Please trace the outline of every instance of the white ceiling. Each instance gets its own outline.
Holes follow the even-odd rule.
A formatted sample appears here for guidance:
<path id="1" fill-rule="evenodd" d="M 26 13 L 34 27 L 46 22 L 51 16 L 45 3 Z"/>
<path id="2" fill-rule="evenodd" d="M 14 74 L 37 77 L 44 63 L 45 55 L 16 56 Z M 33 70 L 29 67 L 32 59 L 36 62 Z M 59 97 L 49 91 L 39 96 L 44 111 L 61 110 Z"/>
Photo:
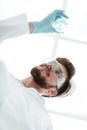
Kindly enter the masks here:
<path id="1" fill-rule="evenodd" d="M 0 45 L 0 58 L 4 60 L 7 65 L 8 69 L 16 76 L 20 79 L 24 77 L 29 74 L 29 69 L 30 71 L 31 67 L 41 62 L 46 58 L 53 56 L 51 57 L 59 57 L 57 56 L 65 57 L 69 58 L 72 61 L 76 68 L 76 74 L 74 77 L 75 83 L 76 81 L 76 86 L 77 86 L 75 91 L 71 96 L 64 98 L 60 98 L 46 99 L 46 104 L 47 110 L 48 108 L 51 113 L 51 115 L 54 123 L 56 126 L 55 130 L 56 130 L 58 126 L 57 122 L 54 121 L 55 120 L 58 119 L 58 121 L 61 125 L 63 120 L 67 120 L 66 124 L 68 123 L 68 119 L 64 117 L 71 117 L 73 118 L 69 118 L 69 123 L 73 122 L 74 125 L 75 123 L 76 118 L 78 121 L 76 121 L 77 127 L 74 127 L 74 126 L 70 129 L 78 128 L 82 130 L 82 128 L 87 129 L 87 124 L 86 126 L 85 121 L 87 121 L 87 105 L 86 101 L 87 97 L 87 81 L 86 83 L 87 65 L 86 59 L 87 53 L 87 21 L 87 13 L 86 0 L 75 0 L 77 1 L 71 0 L 54 0 L 56 1 L 52 0 L 42 0 L 44 1 L 38 0 L 37 1 L 33 0 L 1 0 L 0 2 L 0 17 L 1 19 L 5 18 L 22 13 L 27 13 L 28 18 L 30 21 L 39 20 L 45 16 L 49 13 L 56 9 L 65 9 L 69 17 L 67 30 L 66 30 L 64 34 L 60 35 L 47 34 L 29 35 L 27 34 L 14 39 L 9 39 L 2 42 L 4 43 Z M 59 126 L 60 130 L 64 130 L 63 126 Z M 55 119 L 54 115 L 57 115 L 56 119 Z M 80 122 L 79 120 L 81 120 L 81 124 Z M 67 128 L 67 130 L 69 129 L 71 128 Z"/>

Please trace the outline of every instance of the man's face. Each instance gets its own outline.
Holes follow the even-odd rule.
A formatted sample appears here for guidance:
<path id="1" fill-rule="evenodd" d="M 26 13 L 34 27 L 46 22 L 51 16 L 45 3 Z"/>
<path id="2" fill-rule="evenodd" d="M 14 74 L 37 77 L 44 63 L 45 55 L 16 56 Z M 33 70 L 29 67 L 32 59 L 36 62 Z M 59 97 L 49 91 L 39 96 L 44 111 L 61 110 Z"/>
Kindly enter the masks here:
<path id="1" fill-rule="evenodd" d="M 52 88 L 56 88 L 56 86 L 61 86 L 62 84 L 62 82 L 63 84 L 67 76 L 66 72 L 67 74 L 65 67 L 59 63 L 56 62 L 58 61 L 52 61 L 51 63 L 50 61 L 48 65 L 48 63 L 39 65 L 39 66 L 34 67 L 31 71 L 31 73 L 36 83 L 40 85 L 40 87 L 47 89 Z"/>
<path id="2" fill-rule="evenodd" d="M 53 67 L 53 65 L 49 64 L 42 64 L 39 66 L 37 66 L 33 68 L 32 67 L 31 74 L 33 77 L 35 82 L 41 87 L 47 89 L 56 87 L 57 83 L 57 78 L 58 78 L 55 73 Z"/>

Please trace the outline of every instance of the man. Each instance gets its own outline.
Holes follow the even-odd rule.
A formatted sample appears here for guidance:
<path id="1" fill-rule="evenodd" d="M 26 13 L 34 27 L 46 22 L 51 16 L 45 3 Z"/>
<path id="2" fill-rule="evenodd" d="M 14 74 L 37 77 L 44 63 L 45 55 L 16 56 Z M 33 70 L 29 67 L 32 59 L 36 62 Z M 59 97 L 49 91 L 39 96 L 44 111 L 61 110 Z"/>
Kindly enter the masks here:
<path id="1" fill-rule="evenodd" d="M 46 96 L 52 97 L 57 96 L 61 96 L 65 95 L 64 96 L 68 94 L 68 91 L 70 94 L 71 86 L 71 85 L 69 81 L 71 79 L 75 72 L 75 69 L 73 65 L 68 59 L 64 58 L 57 58 L 56 60 L 52 60 L 47 63 L 44 63 L 40 65 L 35 67 L 31 70 L 31 74 L 32 76 L 26 78 L 22 80 L 22 81 L 26 87 L 34 86 L 32 87 L 35 88 L 41 95 Z"/>
<path id="2" fill-rule="evenodd" d="M 44 101 L 42 97 L 43 96 L 55 97 L 56 96 L 65 96 L 71 93 L 71 91 L 73 87 L 71 81 L 71 79 L 75 72 L 75 69 L 73 65 L 68 59 L 64 58 L 56 58 L 58 59 L 48 61 L 47 63 L 44 63 L 35 67 L 31 69 L 31 76 L 27 77 L 26 78 L 21 80 L 21 81 L 17 79 L 10 73 L 8 71 L 3 61 L 0 61 L 0 130 L 48 130 L 52 130 L 52 126 L 50 118 L 44 106 Z M 67 18 L 67 17 L 62 10 L 55 10 L 44 19 L 39 22 L 28 22 L 28 24 L 27 24 L 26 18 L 18 16 L 5 20 L 1 21 L 1 26 L 0 27 L 2 30 L 2 34 L 4 35 L 0 35 L 2 41 L 3 40 L 9 38 L 15 37 L 26 33 L 49 33 L 56 32 L 52 25 L 55 20 L 61 17 L 63 17 Z"/>

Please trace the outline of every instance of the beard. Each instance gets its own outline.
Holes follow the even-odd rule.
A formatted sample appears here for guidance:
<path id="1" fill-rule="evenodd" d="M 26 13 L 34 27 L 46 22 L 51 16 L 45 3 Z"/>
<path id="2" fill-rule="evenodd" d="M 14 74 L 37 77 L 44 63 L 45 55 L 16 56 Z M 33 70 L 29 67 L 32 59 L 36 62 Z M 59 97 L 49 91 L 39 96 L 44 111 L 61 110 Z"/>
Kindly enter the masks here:
<path id="1" fill-rule="evenodd" d="M 36 67 L 34 67 L 33 69 L 32 67 L 31 74 L 32 75 L 34 80 L 41 88 L 45 88 L 46 90 L 46 81 L 45 77 L 42 77 L 41 74 L 40 70 Z"/>
<path id="2" fill-rule="evenodd" d="M 42 76 L 41 77 L 41 73 L 40 69 L 37 68 L 39 67 L 35 67 L 31 69 L 31 75 L 32 75 L 34 80 L 40 87 L 46 89 L 54 87 L 46 83 L 46 78 Z"/>

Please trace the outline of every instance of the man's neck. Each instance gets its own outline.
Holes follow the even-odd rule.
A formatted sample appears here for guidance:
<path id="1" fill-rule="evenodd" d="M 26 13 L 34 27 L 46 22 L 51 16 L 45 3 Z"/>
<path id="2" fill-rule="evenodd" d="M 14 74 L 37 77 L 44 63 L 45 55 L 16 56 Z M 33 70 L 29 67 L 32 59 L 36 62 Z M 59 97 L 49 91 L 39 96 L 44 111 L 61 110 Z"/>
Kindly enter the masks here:
<path id="1" fill-rule="evenodd" d="M 28 77 L 24 79 L 21 80 L 25 86 L 25 87 L 30 88 L 35 88 L 40 94 L 44 91 L 43 90 L 34 80 L 32 76 L 31 76 L 29 77 Z"/>

